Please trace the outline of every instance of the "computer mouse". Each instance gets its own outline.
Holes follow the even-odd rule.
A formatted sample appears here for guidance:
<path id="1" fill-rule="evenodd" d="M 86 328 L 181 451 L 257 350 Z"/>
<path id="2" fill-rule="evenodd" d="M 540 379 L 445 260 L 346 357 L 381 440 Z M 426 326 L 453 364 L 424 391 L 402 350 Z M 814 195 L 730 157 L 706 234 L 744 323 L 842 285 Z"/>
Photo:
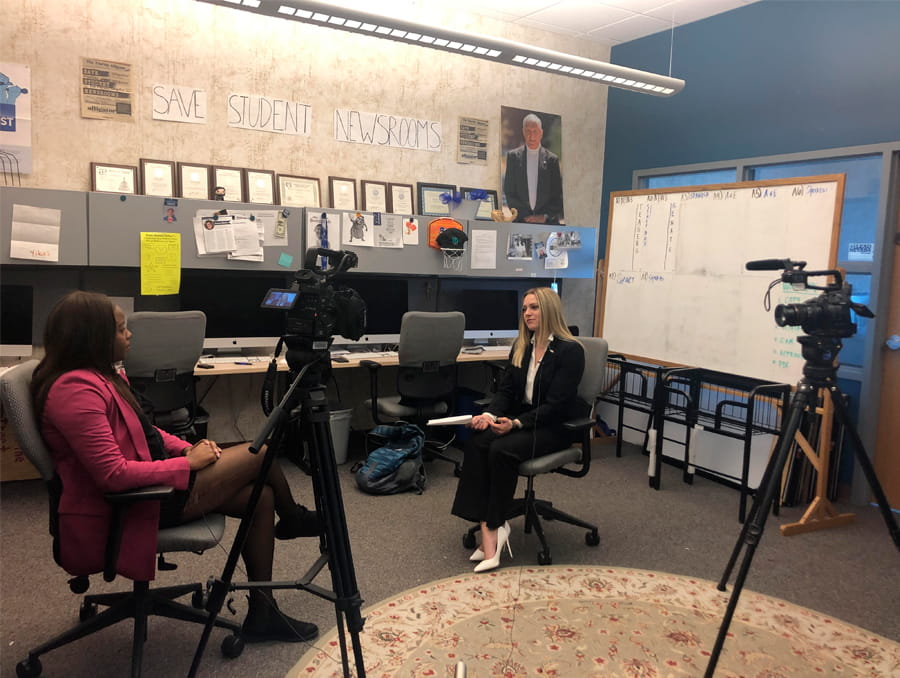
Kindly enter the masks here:
<path id="1" fill-rule="evenodd" d="M 331 357 L 331 361 L 345 363 L 349 362 L 348 358 L 342 355 L 336 355 Z"/>

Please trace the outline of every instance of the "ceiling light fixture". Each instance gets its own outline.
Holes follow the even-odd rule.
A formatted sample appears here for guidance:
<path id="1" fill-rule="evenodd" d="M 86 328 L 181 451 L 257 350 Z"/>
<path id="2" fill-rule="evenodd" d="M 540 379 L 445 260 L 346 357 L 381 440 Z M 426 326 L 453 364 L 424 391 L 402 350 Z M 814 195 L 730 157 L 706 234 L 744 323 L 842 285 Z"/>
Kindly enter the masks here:
<path id="1" fill-rule="evenodd" d="M 421 24 L 340 7 L 312 0 L 197 0 L 202 2 L 305 23 L 383 38 L 406 44 L 413 44 L 525 68 L 596 82 L 610 86 L 657 96 L 670 96 L 682 90 L 685 83 L 680 79 L 629 68 L 493 37 Z"/>

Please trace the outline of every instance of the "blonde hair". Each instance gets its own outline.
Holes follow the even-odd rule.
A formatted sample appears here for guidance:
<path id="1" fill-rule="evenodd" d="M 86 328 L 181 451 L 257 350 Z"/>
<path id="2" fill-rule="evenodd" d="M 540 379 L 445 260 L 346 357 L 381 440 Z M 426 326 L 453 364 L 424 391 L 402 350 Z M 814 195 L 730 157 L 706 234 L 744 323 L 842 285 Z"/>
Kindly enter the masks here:
<path id="1" fill-rule="evenodd" d="M 547 287 L 531 288 L 523 294 L 523 299 L 529 295 L 535 295 L 541 312 L 540 325 L 534 333 L 535 343 L 544 343 L 551 333 L 555 338 L 574 341 L 574 337 L 567 327 L 562 311 L 560 299 L 556 292 Z M 527 347 L 531 344 L 532 334 L 525 324 L 524 313 L 520 313 L 518 335 L 514 343 L 511 362 L 515 367 L 521 367 Z"/>

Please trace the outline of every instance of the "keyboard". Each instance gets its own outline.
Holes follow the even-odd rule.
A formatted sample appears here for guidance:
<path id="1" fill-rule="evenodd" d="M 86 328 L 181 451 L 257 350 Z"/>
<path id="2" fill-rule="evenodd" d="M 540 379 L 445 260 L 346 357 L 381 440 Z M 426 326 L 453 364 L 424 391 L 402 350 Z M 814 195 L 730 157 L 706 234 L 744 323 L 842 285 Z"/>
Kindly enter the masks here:
<path id="1" fill-rule="evenodd" d="M 223 356 L 201 357 L 200 362 L 215 364 L 257 363 L 262 362 L 267 363 L 271 360 L 271 356 L 246 356 L 234 355 L 232 356 Z"/>
<path id="2" fill-rule="evenodd" d="M 393 351 L 383 351 L 379 352 L 367 351 L 365 352 L 357 352 L 341 353 L 340 355 L 350 361 L 354 361 L 375 358 L 384 358 L 397 357 L 399 352 Z"/>

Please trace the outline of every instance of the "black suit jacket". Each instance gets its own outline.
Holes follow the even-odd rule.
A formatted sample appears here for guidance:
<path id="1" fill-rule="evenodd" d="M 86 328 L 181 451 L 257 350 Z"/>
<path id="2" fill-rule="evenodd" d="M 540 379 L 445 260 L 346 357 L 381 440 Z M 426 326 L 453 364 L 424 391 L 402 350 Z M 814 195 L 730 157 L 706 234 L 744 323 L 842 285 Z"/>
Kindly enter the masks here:
<path id="1" fill-rule="evenodd" d="M 537 371 L 533 392 L 533 402 L 530 406 L 524 403 L 526 377 L 534 346 L 528 345 L 521 367 L 508 365 L 487 411 L 492 414 L 520 420 L 524 428 L 549 427 L 563 432 L 562 423 L 571 419 L 590 415 L 590 406 L 577 396 L 577 389 L 581 379 L 585 363 L 583 347 L 576 341 L 554 339 L 550 344 Z"/>
<path id="2" fill-rule="evenodd" d="M 523 145 L 508 152 L 503 187 L 508 206 L 517 210 L 517 221 L 523 221 L 525 216 L 546 214 L 548 224 L 558 224 L 563 214 L 563 197 L 562 182 L 558 156 L 542 146 L 538 151 L 538 172 L 537 193 L 534 210 L 530 208 L 528 189 L 527 172 L 526 147 Z"/>

